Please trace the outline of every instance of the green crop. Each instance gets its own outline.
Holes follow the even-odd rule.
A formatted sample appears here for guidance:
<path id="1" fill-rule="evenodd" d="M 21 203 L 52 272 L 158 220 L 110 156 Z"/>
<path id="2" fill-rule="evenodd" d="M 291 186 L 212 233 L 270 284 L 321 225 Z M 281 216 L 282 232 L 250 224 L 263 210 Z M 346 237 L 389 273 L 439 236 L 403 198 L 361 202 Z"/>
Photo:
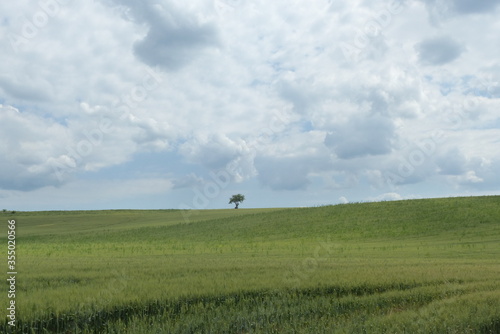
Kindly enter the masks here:
<path id="1" fill-rule="evenodd" d="M 176 210 L 139 211 L 135 210 L 60 212 L 18 212 L 9 218 L 17 222 L 17 323 L 14 329 L 5 322 L 0 331 L 15 333 L 500 333 L 500 196 L 350 204 L 309 208 L 275 209 L 204 210 L 187 212 Z M 8 305 L 7 293 L 2 293 L 1 305 Z M 4 229 L 1 242 L 6 245 L 7 235 Z"/>

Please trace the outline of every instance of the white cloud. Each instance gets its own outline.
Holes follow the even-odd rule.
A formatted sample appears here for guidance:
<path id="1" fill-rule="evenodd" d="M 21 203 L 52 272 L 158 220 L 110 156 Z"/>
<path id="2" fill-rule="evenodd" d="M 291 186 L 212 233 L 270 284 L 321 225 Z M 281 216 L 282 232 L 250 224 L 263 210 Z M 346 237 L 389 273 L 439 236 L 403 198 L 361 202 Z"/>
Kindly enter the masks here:
<path id="1" fill-rule="evenodd" d="M 346 197 L 342 196 L 339 198 L 340 203 L 343 204 L 348 204 L 349 202 L 349 201 Z"/>
<path id="2" fill-rule="evenodd" d="M 18 189 L 27 191 L 52 184 L 57 181 L 50 164 L 49 159 L 62 149 L 64 142 L 71 141 L 72 135 L 65 127 L 49 119 L 45 119 L 28 113 L 21 113 L 13 107 L 0 105 L 0 153 L 2 157 L 0 171 L 0 183 L 3 189 Z"/>
<path id="3" fill-rule="evenodd" d="M 385 193 L 373 198 L 370 198 L 370 201 L 378 202 L 379 201 L 395 201 L 405 199 L 400 194 L 391 192 L 393 193 Z"/>
<path id="4" fill-rule="evenodd" d="M 198 57 L 205 47 L 217 45 L 217 35 L 216 30 L 213 24 L 209 22 L 204 22 L 197 17 L 196 13 L 190 13 L 180 9 L 171 2 L 163 3 L 139 2 L 124 0 L 120 1 L 116 0 L 115 3 L 124 5 L 128 7 L 125 12 L 127 16 L 132 18 L 137 24 L 145 24 L 149 27 L 146 36 L 134 43 L 134 54 L 142 61 L 151 66 L 161 66 L 168 70 L 173 70 L 178 69 L 195 57 Z"/>
<path id="5" fill-rule="evenodd" d="M 453 191 L 494 189 L 499 183 L 497 178 L 500 93 L 500 72 L 498 36 L 498 1 L 409 0 L 392 9 L 386 1 L 339 1 L 315 0 L 291 5 L 284 0 L 252 2 L 221 0 L 135 2 L 130 0 L 109 0 L 85 2 L 61 2 L 50 10 L 25 0 L 0 4 L 0 36 L 7 42 L 0 45 L 3 60 L 0 64 L 0 152 L 4 158 L 0 163 L 0 188 L 20 195 L 53 186 L 69 194 L 83 177 L 107 177 L 116 168 L 122 167 L 146 152 L 159 157 L 171 151 L 172 162 L 158 167 L 158 180 L 169 174 L 176 190 L 203 183 L 210 171 L 232 168 L 232 181 L 242 185 L 255 179 L 267 189 L 299 193 L 318 189 L 339 192 L 353 200 L 370 191 L 397 193 L 404 197 L 410 187 L 428 188 L 430 194 L 440 192 L 437 185 L 449 187 Z M 28 37 L 26 28 L 45 12 L 47 17 Z M 341 47 L 345 42 L 355 48 L 356 57 L 346 56 Z M 421 147 L 437 133 L 442 135 L 430 150 Z"/>
<path id="6" fill-rule="evenodd" d="M 480 183 L 484 181 L 484 180 L 477 176 L 475 172 L 476 171 L 468 171 L 465 175 L 458 178 L 458 182 L 463 183 Z"/>

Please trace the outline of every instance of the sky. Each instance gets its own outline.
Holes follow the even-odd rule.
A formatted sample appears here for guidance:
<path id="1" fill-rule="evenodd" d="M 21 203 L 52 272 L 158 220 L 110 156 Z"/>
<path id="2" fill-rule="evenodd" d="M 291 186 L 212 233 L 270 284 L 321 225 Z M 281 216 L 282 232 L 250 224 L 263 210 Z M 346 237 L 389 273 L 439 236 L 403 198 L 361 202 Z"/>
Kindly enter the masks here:
<path id="1" fill-rule="evenodd" d="M 246 198 L 239 208 L 315 206 L 354 202 L 500 194 L 500 0 L 363 0 L 272 0 L 159 0 L 153 1 L 111 0 L 76 1 L 72 0 L 2 1 L 0 7 L 0 207 L 10 210 L 171 209 L 230 209 L 229 198 L 241 192 Z"/>

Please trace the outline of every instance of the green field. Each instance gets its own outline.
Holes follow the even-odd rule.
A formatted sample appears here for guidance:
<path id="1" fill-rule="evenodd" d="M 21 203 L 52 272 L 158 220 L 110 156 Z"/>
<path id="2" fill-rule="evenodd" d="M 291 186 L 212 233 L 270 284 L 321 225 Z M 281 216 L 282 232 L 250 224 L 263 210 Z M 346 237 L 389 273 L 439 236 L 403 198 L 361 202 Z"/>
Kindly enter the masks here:
<path id="1" fill-rule="evenodd" d="M 7 253 L 7 220 L 15 218 L 17 226 L 17 278 L 16 285 L 17 325 L 13 329 L 5 322 L 0 331 L 18 333 L 500 333 L 500 196 L 491 196 L 350 204 L 309 208 L 182 211 L 176 210 L 141 211 L 22 212 L 3 214 L 2 245 Z M 3 305 L 8 305 L 7 289 L 0 299 Z"/>

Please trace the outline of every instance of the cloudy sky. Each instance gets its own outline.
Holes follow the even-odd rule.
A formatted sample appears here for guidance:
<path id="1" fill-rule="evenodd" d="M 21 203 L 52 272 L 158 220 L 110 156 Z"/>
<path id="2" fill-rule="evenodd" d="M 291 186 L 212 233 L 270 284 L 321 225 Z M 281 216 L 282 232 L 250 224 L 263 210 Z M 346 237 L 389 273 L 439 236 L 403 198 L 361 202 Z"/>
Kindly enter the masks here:
<path id="1" fill-rule="evenodd" d="M 19 210 L 204 208 L 231 208 L 227 201 L 232 194 L 241 193 L 247 197 L 242 207 L 276 207 L 309 206 L 350 202 L 469 195 L 500 194 L 500 0 L 408 0 L 404 1 L 330 0 L 291 1 L 287 0 L 158 0 L 154 1 L 110 0 L 78 1 L 71 0 L 4 1 L 0 2 L 0 208 Z"/>

